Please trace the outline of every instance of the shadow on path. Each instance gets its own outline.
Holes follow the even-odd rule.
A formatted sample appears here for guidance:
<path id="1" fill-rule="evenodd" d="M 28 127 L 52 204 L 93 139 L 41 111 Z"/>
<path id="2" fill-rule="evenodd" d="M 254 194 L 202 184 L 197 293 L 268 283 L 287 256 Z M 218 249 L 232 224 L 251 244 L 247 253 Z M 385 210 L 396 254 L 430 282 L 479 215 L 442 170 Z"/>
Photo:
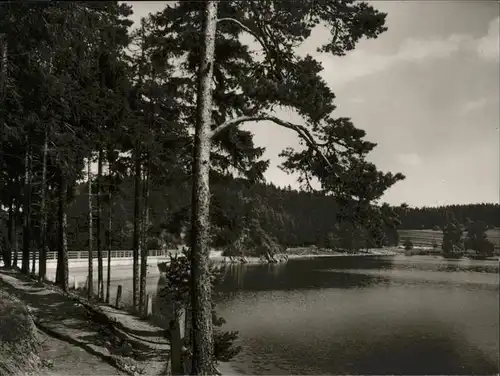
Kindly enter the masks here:
<path id="1" fill-rule="evenodd" d="M 58 288 L 41 284 L 26 277 L 15 271 L 0 270 L 0 289 L 5 291 L 17 297 L 26 304 L 38 327 L 49 335 L 79 347 L 127 373 L 132 374 L 143 372 L 149 375 L 157 374 L 160 368 L 164 368 L 168 360 L 168 354 L 164 345 L 160 347 L 150 346 L 142 339 L 130 340 L 127 335 L 112 327 L 114 325 L 100 323 L 95 321 L 95 314 L 86 307 L 62 292 Z M 143 330 L 138 333 L 150 337 L 154 335 Z M 149 368 L 147 363 L 154 363 L 152 369 L 143 369 Z"/>

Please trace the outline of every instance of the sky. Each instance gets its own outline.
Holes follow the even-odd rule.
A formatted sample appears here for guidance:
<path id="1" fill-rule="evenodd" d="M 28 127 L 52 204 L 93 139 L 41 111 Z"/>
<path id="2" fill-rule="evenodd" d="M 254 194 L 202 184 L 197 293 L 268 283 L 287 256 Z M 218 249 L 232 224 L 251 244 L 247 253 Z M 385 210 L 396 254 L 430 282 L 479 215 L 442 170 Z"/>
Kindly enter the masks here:
<path id="1" fill-rule="evenodd" d="M 342 58 L 315 52 L 318 43 L 307 42 L 298 50 L 300 54 L 311 54 L 324 65 L 322 75 L 336 95 L 337 110 L 332 115 L 350 117 L 355 125 L 368 133 L 366 139 L 378 145 L 368 158 L 382 170 L 403 173 L 407 178 L 388 190 L 381 201 L 394 205 L 406 203 L 412 206 L 432 206 L 488 202 L 499 203 L 500 189 L 500 119 L 499 4 L 494 1 L 371 1 L 374 8 L 387 13 L 386 25 L 388 30 L 376 39 L 361 41 L 355 49 Z M 298 138 L 294 132 L 265 122 L 244 125 L 253 134 L 256 145 L 267 148 L 264 157 L 272 162 L 264 177 L 276 185 L 298 187 L 296 176 L 287 174 L 278 168 L 281 161 L 278 155 L 285 147 L 298 147 Z M 134 9 L 133 21 L 138 21 L 149 13 L 163 9 L 166 2 L 145 2 L 128 2 Z M 317 42 L 328 39 L 328 30 L 319 27 L 314 30 L 310 39 Z M 275 112 L 280 118 L 301 124 L 300 116 L 291 112 Z"/>

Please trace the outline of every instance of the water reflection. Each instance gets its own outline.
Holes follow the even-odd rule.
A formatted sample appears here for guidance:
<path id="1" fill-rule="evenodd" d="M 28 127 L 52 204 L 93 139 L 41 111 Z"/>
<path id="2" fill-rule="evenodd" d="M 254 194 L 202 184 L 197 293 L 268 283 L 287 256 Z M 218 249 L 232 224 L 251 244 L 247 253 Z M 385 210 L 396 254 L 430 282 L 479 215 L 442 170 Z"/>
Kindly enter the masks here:
<path id="1" fill-rule="evenodd" d="M 353 276 L 347 276 L 343 273 L 332 274 L 318 273 L 318 269 L 323 269 L 329 266 L 334 266 L 339 269 L 348 270 L 353 267 L 363 267 L 367 269 L 390 268 L 392 264 L 391 259 L 373 259 L 369 261 L 353 257 L 339 257 L 335 258 L 328 258 L 305 260 L 290 260 L 285 264 L 239 265 L 227 265 L 225 274 L 217 288 L 218 291 L 228 293 L 242 290 L 249 291 L 284 290 L 329 288 L 356 288 L 365 287 L 388 280 L 382 276 L 359 275 Z"/>
<path id="2" fill-rule="evenodd" d="M 217 287 L 219 312 L 227 321 L 225 330 L 238 330 L 243 351 L 232 363 L 240 372 L 250 374 L 498 374 L 499 332 L 498 292 L 499 266 L 497 262 L 465 260 L 444 260 L 427 256 L 399 257 L 389 258 L 362 258 L 352 257 L 291 260 L 285 264 L 242 265 L 238 264 L 220 266 L 222 277 Z M 165 284 L 164 276 L 148 282 L 148 291 L 156 294 L 153 300 L 153 319 L 160 326 L 166 328 L 171 315 L 171 303 L 157 294 Z"/>
<path id="3" fill-rule="evenodd" d="M 244 265 L 234 270 L 229 270 L 218 288 L 223 297 L 219 300 L 220 314 L 227 319 L 228 330 L 238 330 L 243 351 L 233 363 L 237 371 L 247 374 L 498 374 L 499 331 L 498 316 L 498 263 L 443 260 L 425 257 L 366 258 L 336 258 L 305 260 L 292 260 L 273 269 L 265 265 Z"/>
<path id="4" fill-rule="evenodd" d="M 298 338 L 294 341 L 287 338 L 264 336 L 248 343 L 247 356 L 258 360 L 250 365 L 246 362 L 237 361 L 236 366 L 242 371 L 252 374 L 376 374 L 433 375 L 456 374 L 464 375 L 483 374 L 495 374 L 498 368 L 494 358 L 488 356 L 470 344 L 467 340 L 452 328 L 440 323 L 422 323 L 421 327 L 413 325 L 407 327 L 401 326 L 394 331 L 382 334 L 362 326 L 355 328 L 350 326 L 333 334 L 330 330 L 326 329 L 321 336 Z"/>

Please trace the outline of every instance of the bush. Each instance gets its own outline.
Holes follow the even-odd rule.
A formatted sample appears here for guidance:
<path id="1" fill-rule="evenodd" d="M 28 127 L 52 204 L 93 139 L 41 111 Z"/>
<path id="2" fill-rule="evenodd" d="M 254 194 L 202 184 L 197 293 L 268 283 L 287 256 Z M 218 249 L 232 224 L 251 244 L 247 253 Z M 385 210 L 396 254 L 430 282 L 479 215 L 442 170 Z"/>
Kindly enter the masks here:
<path id="1" fill-rule="evenodd" d="M 405 250 L 412 250 L 413 248 L 413 243 L 410 239 L 406 239 L 403 244 Z"/>
<path id="2" fill-rule="evenodd" d="M 167 268 L 166 277 L 166 284 L 160 294 L 165 296 L 169 296 L 174 300 L 179 303 L 179 306 L 187 306 L 189 302 L 190 276 L 190 257 L 188 248 L 184 248 L 183 252 L 183 256 L 170 256 L 171 262 Z M 241 351 L 241 347 L 234 345 L 234 341 L 238 338 L 238 331 L 225 332 L 219 329 L 225 322 L 223 318 L 217 315 L 215 308 L 215 304 L 212 305 L 212 320 L 214 327 L 214 354 L 217 361 L 228 361 Z M 212 283 L 214 287 L 222 274 L 212 269 Z M 186 344 L 189 349 L 189 343 Z"/>

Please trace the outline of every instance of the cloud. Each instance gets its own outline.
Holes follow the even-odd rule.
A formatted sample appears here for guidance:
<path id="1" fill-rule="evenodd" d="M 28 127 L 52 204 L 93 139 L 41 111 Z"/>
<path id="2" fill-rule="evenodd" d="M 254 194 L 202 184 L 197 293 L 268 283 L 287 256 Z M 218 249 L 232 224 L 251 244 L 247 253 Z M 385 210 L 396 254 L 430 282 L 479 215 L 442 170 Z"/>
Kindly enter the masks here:
<path id="1" fill-rule="evenodd" d="M 462 108 L 463 112 L 469 112 L 481 109 L 489 105 L 497 105 L 498 103 L 498 97 L 482 97 L 484 98 L 474 99 L 469 101 L 464 104 Z"/>
<path id="2" fill-rule="evenodd" d="M 140 22 L 141 18 L 146 17 L 151 13 L 153 14 L 162 10 L 166 7 L 170 5 L 168 1 L 124 1 L 125 4 L 132 6 L 133 13 L 130 19 L 135 23 L 132 25 L 132 29 L 138 28 L 140 26 Z"/>
<path id="3" fill-rule="evenodd" d="M 368 53 L 360 49 L 352 51 L 346 56 L 339 59 L 335 57 L 322 55 L 316 57 L 322 62 L 324 69 L 323 73 L 325 78 L 335 86 L 342 85 L 359 78 L 386 70 L 397 64 L 402 62 L 409 63 L 420 63 L 434 59 L 445 58 L 458 51 L 461 45 L 466 41 L 465 37 L 458 35 L 452 35 L 448 38 L 444 39 L 407 39 L 399 48 L 395 54 L 374 54 Z"/>
<path id="4" fill-rule="evenodd" d="M 322 62 L 324 68 L 323 75 L 327 81 L 337 87 L 359 78 L 386 70 L 399 63 L 421 63 L 439 59 L 447 58 L 458 52 L 463 51 L 475 54 L 481 59 L 488 61 L 499 61 L 499 17 L 490 22 L 487 33 L 479 39 L 467 34 L 452 34 L 446 37 L 428 38 L 424 39 L 412 38 L 406 39 L 394 54 L 380 54 L 368 53 L 360 47 L 341 58 L 327 55 L 316 55 L 317 59 Z"/>
<path id="5" fill-rule="evenodd" d="M 422 164 L 422 160 L 418 154 L 416 153 L 404 153 L 396 155 L 396 157 L 397 161 L 402 165 L 412 167 L 416 167 Z"/>
<path id="6" fill-rule="evenodd" d="M 476 47 L 478 55 L 482 58 L 486 60 L 491 60 L 498 61 L 500 56 L 500 16 L 490 22 L 487 34 L 479 39 Z"/>
<path id="7" fill-rule="evenodd" d="M 352 98 L 348 98 L 347 101 L 348 103 L 357 104 L 362 104 L 366 102 L 365 99 L 364 99 L 360 97 L 350 97 Z"/>

